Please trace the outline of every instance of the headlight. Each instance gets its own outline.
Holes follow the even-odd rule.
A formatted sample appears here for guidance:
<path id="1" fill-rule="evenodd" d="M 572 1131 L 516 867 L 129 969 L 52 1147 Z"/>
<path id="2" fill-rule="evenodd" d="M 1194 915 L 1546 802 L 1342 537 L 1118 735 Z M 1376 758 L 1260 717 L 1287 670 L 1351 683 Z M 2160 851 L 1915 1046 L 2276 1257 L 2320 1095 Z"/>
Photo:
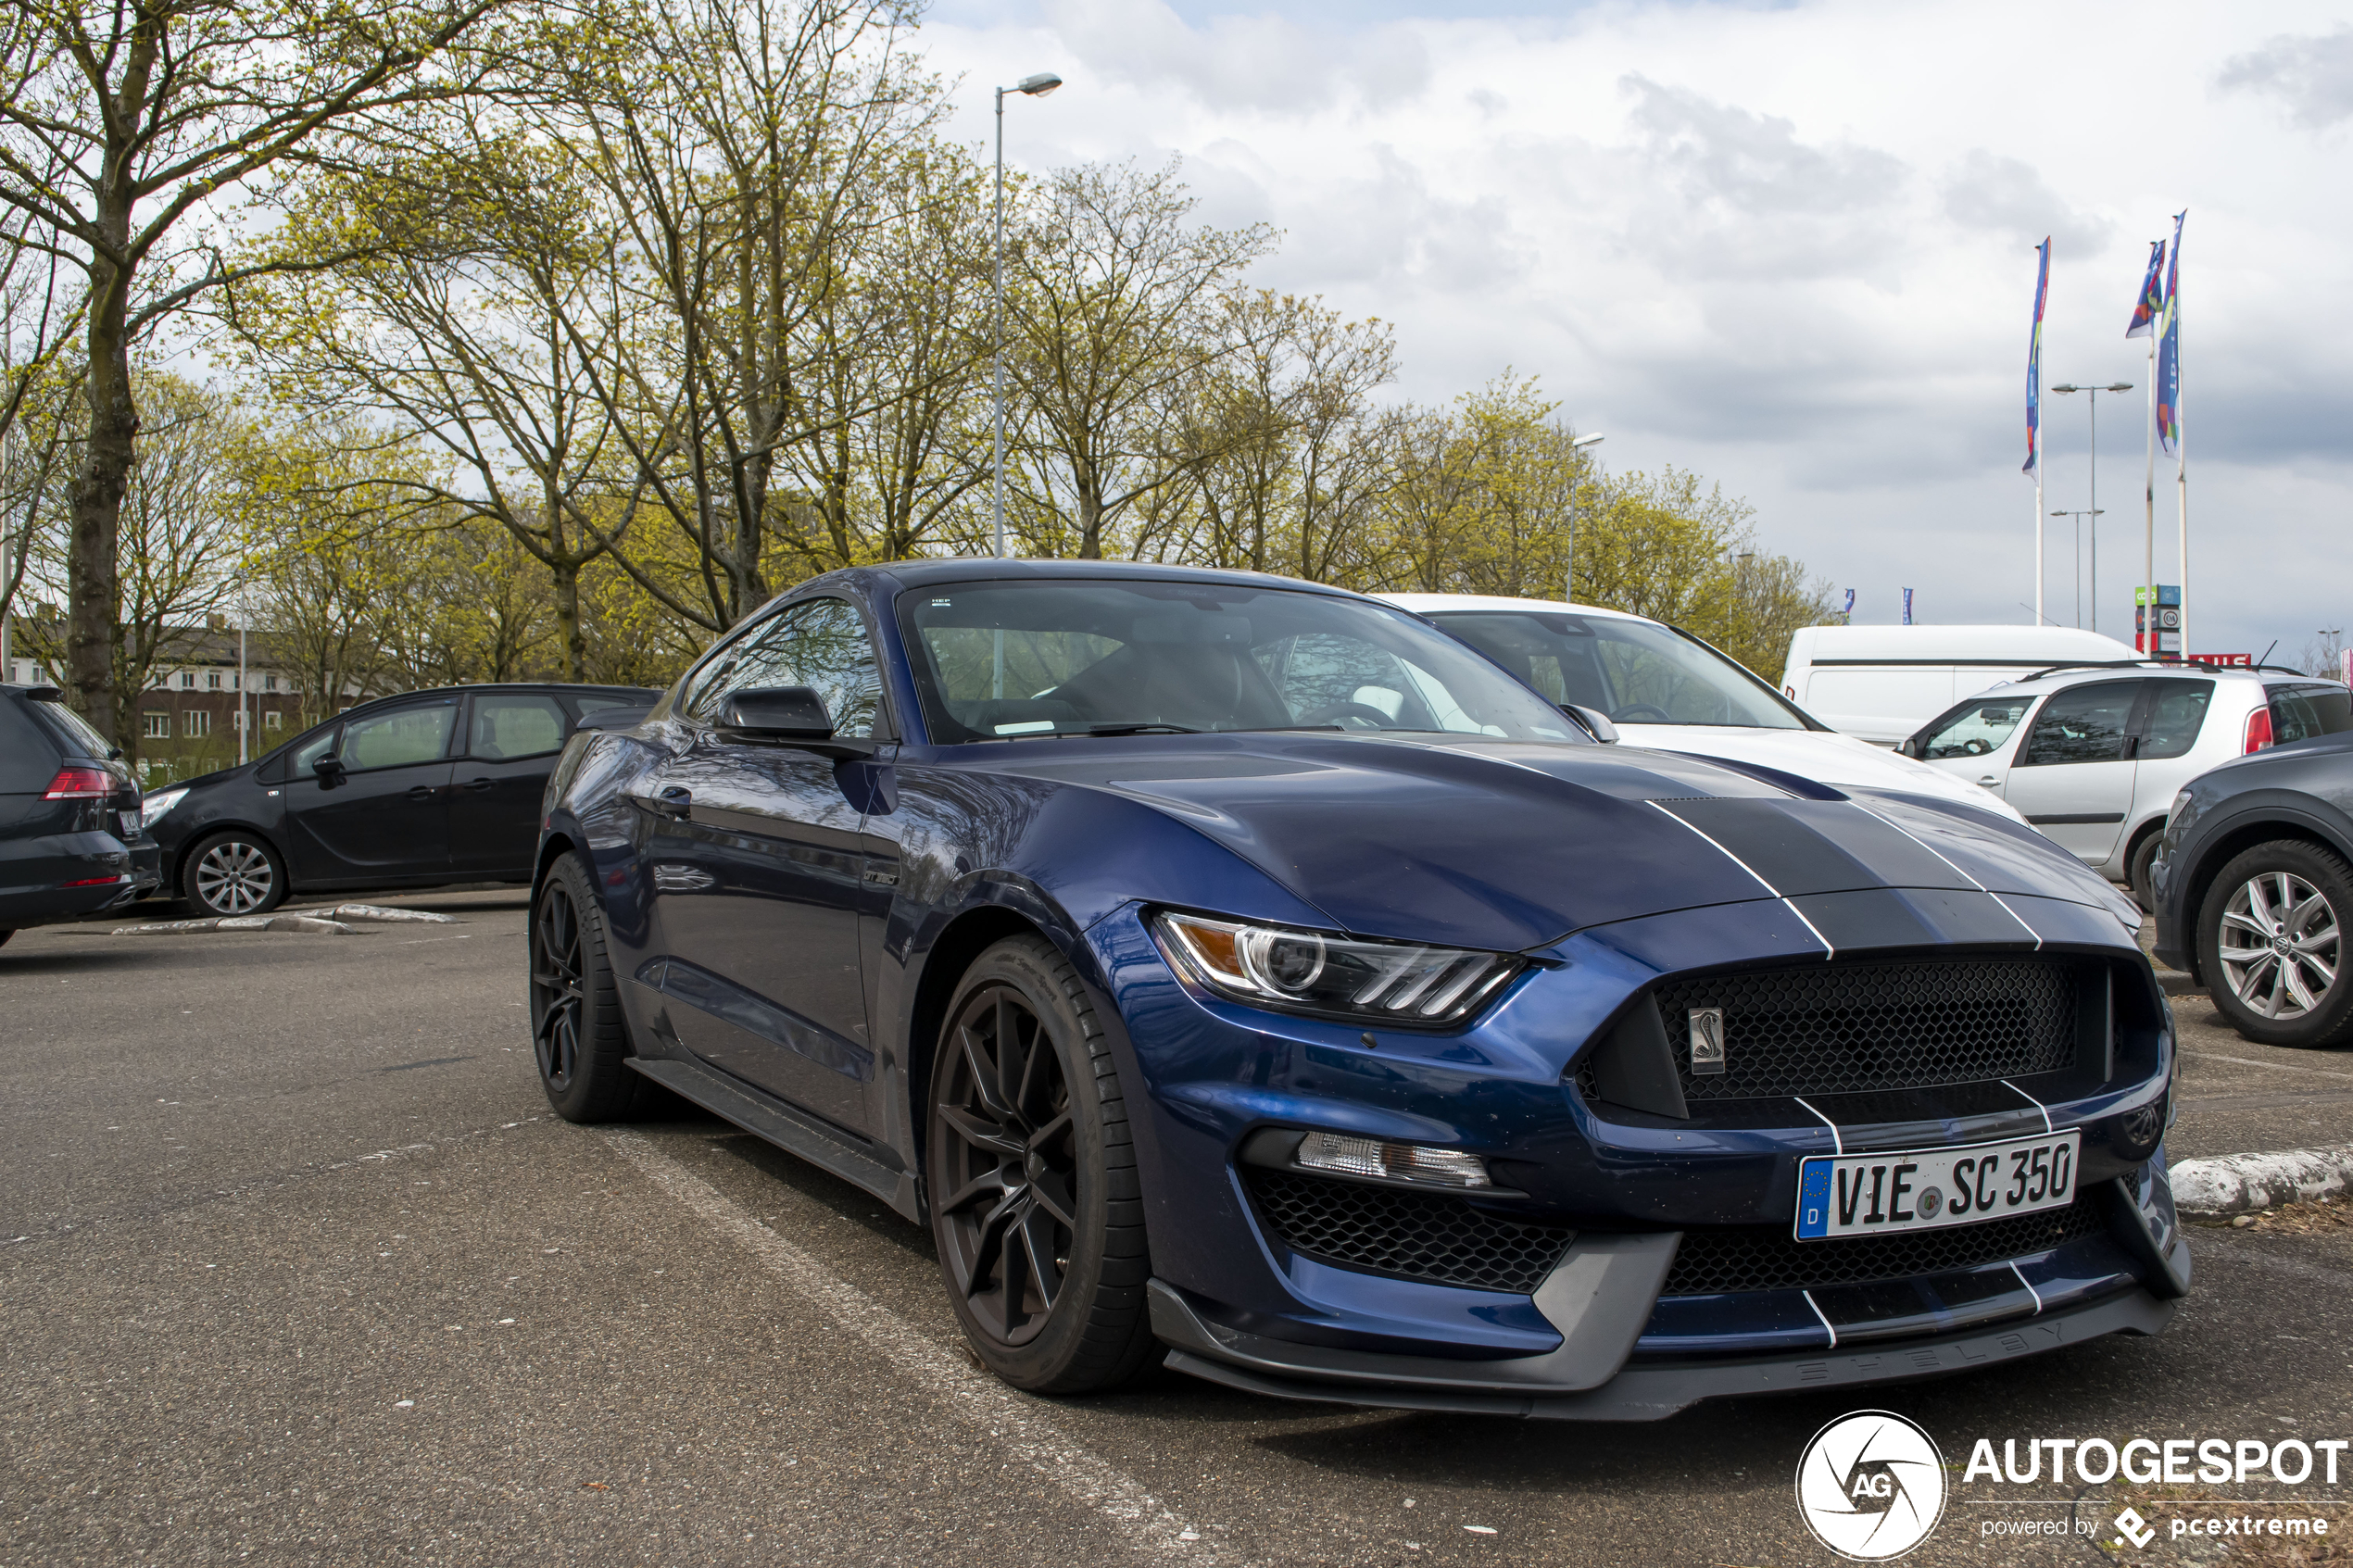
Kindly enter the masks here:
<path id="1" fill-rule="evenodd" d="M 188 792 L 184 787 L 168 789 L 145 797 L 141 822 L 143 829 L 152 827 L 160 818 L 169 813 Z"/>
<path id="2" fill-rule="evenodd" d="M 1220 921 L 1164 911 L 1154 922 L 1164 950 L 1190 977 L 1213 991 L 1255 1005 L 1354 1019 L 1382 1020 L 1425 1027 L 1450 1024 L 1466 1018 L 1523 966 L 1518 956 L 1397 942 L 1353 939 L 1293 929 Z"/>

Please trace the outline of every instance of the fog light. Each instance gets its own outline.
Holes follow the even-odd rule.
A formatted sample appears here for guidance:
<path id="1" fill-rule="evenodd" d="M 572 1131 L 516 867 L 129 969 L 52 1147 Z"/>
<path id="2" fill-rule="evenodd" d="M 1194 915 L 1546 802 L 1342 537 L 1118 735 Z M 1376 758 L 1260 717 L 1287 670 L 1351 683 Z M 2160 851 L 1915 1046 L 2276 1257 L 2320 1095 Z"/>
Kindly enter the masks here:
<path id="1" fill-rule="evenodd" d="M 1298 1167 L 1455 1188 L 1483 1188 L 1492 1185 L 1483 1161 L 1478 1156 L 1451 1149 L 1346 1136 L 1329 1133 L 1311 1133 L 1301 1142 L 1294 1158 Z"/>

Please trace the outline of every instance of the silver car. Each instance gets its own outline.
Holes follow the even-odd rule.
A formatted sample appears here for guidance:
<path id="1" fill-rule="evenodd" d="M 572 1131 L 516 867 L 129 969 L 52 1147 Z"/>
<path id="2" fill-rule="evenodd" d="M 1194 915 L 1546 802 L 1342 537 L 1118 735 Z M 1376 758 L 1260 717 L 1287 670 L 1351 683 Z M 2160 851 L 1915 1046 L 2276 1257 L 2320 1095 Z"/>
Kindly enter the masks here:
<path id="1" fill-rule="evenodd" d="M 2148 873 L 2173 797 L 2190 779 L 2232 758 L 2309 736 L 2353 729 L 2353 695 L 2342 684 L 2280 671 L 2216 669 L 2141 662 L 2128 666 L 2079 667 L 1994 687 L 1940 715 L 1898 746 L 1904 754 L 1997 792 L 2030 822 L 2109 879 L 2126 884 L 2145 909 L 2153 907 Z"/>

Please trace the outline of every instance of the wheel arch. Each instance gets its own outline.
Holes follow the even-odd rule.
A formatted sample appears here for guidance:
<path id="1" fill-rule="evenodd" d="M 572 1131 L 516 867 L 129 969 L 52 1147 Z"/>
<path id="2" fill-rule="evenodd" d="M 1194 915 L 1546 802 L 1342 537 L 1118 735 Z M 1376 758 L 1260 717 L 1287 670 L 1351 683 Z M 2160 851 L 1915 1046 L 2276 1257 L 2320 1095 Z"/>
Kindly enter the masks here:
<path id="1" fill-rule="evenodd" d="M 2204 982 L 2203 956 L 2199 949 L 2204 907 L 2222 869 L 2238 855 L 2267 843 L 2284 841 L 2307 843 L 2344 860 L 2353 861 L 2345 846 L 2313 824 L 2288 817 L 2261 816 L 2230 825 L 2202 847 L 2181 904 L 2183 923 L 2189 935 L 2184 946 L 2196 976 Z"/>
<path id="2" fill-rule="evenodd" d="M 305 889 L 296 880 L 294 866 L 280 835 L 238 818 L 231 821 L 208 822 L 186 835 L 170 859 L 168 868 L 160 872 L 159 887 L 170 889 L 170 897 L 184 897 L 182 880 L 192 857 L 197 849 L 224 834 L 243 835 L 259 841 L 270 848 L 283 872 L 287 897 Z"/>

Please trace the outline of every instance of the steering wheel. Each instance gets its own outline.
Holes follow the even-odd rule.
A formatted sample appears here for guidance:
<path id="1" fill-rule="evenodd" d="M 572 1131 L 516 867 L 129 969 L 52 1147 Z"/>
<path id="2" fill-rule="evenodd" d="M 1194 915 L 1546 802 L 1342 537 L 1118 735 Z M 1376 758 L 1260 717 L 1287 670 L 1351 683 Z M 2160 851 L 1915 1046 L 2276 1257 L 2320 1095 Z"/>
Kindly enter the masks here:
<path id="1" fill-rule="evenodd" d="M 1328 705 L 1301 717 L 1300 722 L 1305 724 L 1336 723 L 1350 729 L 1378 729 L 1390 727 L 1394 721 L 1390 716 L 1366 704 L 1346 701 Z"/>
<path id="2" fill-rule="evenodd" d="M 1674 723 L 1672 716 L 1658 707 L 1646 703 L 1633 703 L 1613 711 L 1609 716 L 1615 721 Z"/>
<path id="3" fill-rule="evenodd" d="M 1965 742 L 1961 748 L 1964 753 L 1970 756 L 1983 755 L 1992 749 L 1991 743 L 1981 737 L 1975 737 Z"/>

